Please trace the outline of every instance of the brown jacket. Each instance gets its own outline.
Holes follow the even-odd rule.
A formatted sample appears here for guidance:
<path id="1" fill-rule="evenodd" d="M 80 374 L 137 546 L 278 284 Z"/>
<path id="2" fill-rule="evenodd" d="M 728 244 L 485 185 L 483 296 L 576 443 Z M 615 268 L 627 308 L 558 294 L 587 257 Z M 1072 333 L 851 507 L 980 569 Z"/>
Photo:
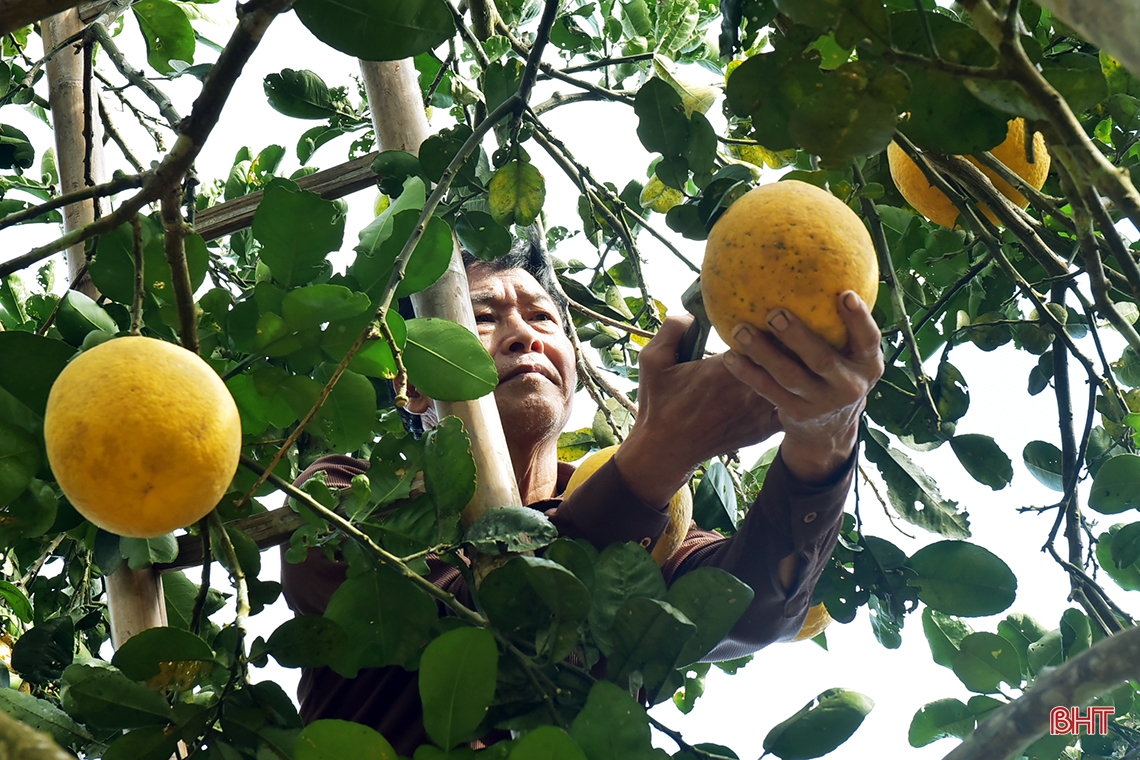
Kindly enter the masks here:
<path id="1" fill-rule="evenodd" d="M 769 470 L 762 490 L 736 534 L 728 538 L 692 527 L 678 551 L 662 569 L 667 583 L 697 567 L 710 566 L 724 569 L 748 584 L 755 593 L 752 603 L 731 632 L 705 659 L 724 660 L 743 656 L 776 641 L 790 639 L 799 631 L 811 602 L 813 590 L 835 544 L 854 470 L 854 456 L 831 483 L 809 487 L 795 480 L 778 456 Z M 304 669 L 298 691 L 304 723 L 335 717 L 371 726 L 384 735 L 400 755 L 412 756 L 415 747 L 428 741 L 423 728 L 416 673 L 397 667 L 362 670 L 356 679 L 345 679 L 328 668 Z M 631 492 L 611 459 L 568 498 L 543 501 L 529 506 L 544 512 L 556 508 L 551 518 L 563 536 L 587 539 L 600 550 L 615 542 L 635 541 L 650 548 L 666 528 L 665 504 L 658 508 L 644 503 Z M 296 614 L 322 614 L 335 590 L 345 580 L 346 565 L 329 560 L 316 548 L 300 564 L 281 563 L 285 599 Z M 330 487 L 348 487 L 353 476 L 365 471 L 369 463 L 344 456 L 327 456 L 300 475 L 299 484 L 323 469 Z M 458 569 L 429 557 L 430 580 L 442 589 L 465 596 L 466 588 Z M 791 553 L 800 558 L 794 586 L 785 591 L 778 579 L 778 562 Z M 559 489 L 560 493 L 573 468 L 567 465 L 560 468 Z"/>

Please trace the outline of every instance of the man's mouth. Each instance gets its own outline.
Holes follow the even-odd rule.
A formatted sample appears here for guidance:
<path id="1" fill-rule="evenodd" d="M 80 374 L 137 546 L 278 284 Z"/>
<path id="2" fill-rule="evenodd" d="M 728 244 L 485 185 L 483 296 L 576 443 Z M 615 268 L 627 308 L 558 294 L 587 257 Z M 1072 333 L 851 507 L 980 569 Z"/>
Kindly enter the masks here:
<path id="1" fill-rule="evenodd" d="M 499 384 L 502 384 L 512 379 L 529 375 L 537 375 L 545 378 L 549 380 L 553 383 L 557 384 L 552 376 L 550 371 L 539 366 L 531 365 L 521 365 L 510 369 L 500 379 Z"/>

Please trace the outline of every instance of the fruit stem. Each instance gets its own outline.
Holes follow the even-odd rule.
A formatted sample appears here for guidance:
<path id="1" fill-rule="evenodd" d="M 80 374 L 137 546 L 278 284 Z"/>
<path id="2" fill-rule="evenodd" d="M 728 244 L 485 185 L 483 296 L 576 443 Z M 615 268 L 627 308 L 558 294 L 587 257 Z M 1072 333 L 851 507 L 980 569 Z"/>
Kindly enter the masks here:
<path id="1" fill-rule="evenodd" d="M 132 336 L 141 336 L 143 303 L 145 298 L 145 270 L 142 241 L 141 219 L 136 215 L 131 219 L 132 237 L 132 254 L 134 265 L 134 283 L 131 311 L 131 321 L 129 331 Z"/>
<path id="2" fill-rule="evenodd" d="M 906 309 L 906 305 L 894 269 L 880 216 L 873 200 L 864 195 L 860 199 L 863 214 L 869 226 L 873 244 L 878 258 L 881 275 L 886 281 L 900 330 L 909 353 L 911 368 L 916 383 L 935 420 L 941 427 L 942 420 L 932 394 L 931 379 L 926 373 L 922 365 L 922 356 Z M 866 181 L 857 162 L 852 162 L 854 177 L 859 189 L 866 187 Z"/>
<path id="3" fill-rule="evenodd" d="M 222 520 L 217 511 L 213 509 L 207 517 L 210 531 L 216 538 L 222 554 L 219 558 L 227 569 L 234 584 L 236 592 L 236 625 L 244 637 L 247 632 L 247 622 L 250 611 L 250 607 L 247 578 L 238 560 L 235 548 Z"/>

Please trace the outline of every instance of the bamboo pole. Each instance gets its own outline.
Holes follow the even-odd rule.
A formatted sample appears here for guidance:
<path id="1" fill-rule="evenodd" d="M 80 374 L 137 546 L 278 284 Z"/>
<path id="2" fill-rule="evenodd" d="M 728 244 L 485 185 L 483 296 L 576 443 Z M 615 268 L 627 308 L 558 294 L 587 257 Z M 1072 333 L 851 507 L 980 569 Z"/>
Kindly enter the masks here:
<path id="1" fill-rule="evenodd" d="M 465 524 L 469 524 L 487 509 L 520 504 L 521 500 L 504 434 L 493 394 L 467 402 L 435 402 L 440 416 L 455 415 L 461 419 L 470 437 L 477 470 L 477 492 L 463 514 Z M 430 134 L 415 68 L 410 59 L 394 62 L 359 62 L 370 105 L 379 150 L 401 150 L 417 154 L 420 145 Z M 466 274 L 456 243 L 448 271 L 430 288 L 411 297 L 417 316 L 447 318 L 477 332 L 470 300 Z"/>
<path id="2" fill-rule="evenodd" d="M 46 65 L 61 193 L 67 194 L 88 186 L 104 182 L 105 173 L 101 139 L 102 129 L 92 92 L 85 90 L 85 57 L 81 47 L 72 46 L 51 59 Z M 125 564 L 105 580 L 113 646 L 117 648 L 133 635 L 147 628 L 167 625 L 161 577 L 153 570 L 131 571 Z M 65 40 L 79 33 L 83 27 L 76 9 L 72 8 L 45 20 L 43 26 L 45 52 L 53 50 Z M 81 228 L 96 220 L 96 198 L 67 205 L 63 211 L 65 233 Z M 73 281 L 86 264 L 84 243 L 67 249 L 69 280 Z M 97 295 L 89 276 L 85 275 L 75 287 L 91 296 Z"/>
<path id="3" fill-rule="evenodd" d="M 96 110 L 85 108 L 86 104 L 94 104 L 84 86 L 84 55 L 80 47 L 72 46 L 53 57 L 46 65 L 61 195 L 71 193 L 92 184 L 103 184 L 105 174 L 102 149 L 102 126 Z M 46 54 L 69 38 L 79 33 L 83 28 L 76 9 L 72 8 L 45 20 L 42 26 L 42 37 Z M 65 234 L 95 221 L 97 198 L 70 204 L 63 211 Z M 70 281 L 74 281 L 86 263 L 83 244 L 77 244 L 66 251 Z M 91 296 L 97 295 L 89 276 L 85 274 L 75 288 Z M 89 151 L 83 134 L 91 115 L 92 142 Z"/>

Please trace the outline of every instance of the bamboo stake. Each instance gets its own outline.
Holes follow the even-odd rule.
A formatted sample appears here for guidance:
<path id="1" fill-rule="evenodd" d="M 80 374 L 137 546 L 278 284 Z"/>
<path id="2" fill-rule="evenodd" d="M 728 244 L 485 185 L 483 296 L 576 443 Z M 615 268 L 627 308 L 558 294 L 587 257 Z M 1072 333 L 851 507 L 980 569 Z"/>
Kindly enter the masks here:
<path id="1" fill-rule="evenodd" d="M 88 186 L 88 177 L 94 185 L 103 183 L 105 174 L 102 150 L 102 125 L 97 116 L 91 120 L 92 144 L 88 152 L 83 137 L 86 124 L 85 107 L 90 91 L 85 93 L 83 53 L 74 46 L 51 58 L 46 64 L 61 194 L 73 193 Z M 45 20 L 41 30 L 46 53 L 83 29 L 76 9 L 72 8 Z M 97 199 L 89 199 L 66 206 L 63 212 L 65 233 L 85 226 L 95 220 Z M 83 243 L 67 249 L 69 280 L 74 280 L 86 263 Z M 89 276 L 83 276 L 76 289 L 94 297 L 96 292 Z"/>
<path id="2" fill-rule="evenodd" d="M 489 395 L 475 401 L 465 402 L 435 402 L 440 416 L 455 415 L 461 419 L 470 437 L 478 475 L 475 495 L 463 513 L 464 524 L 469 524 L 487 509 L 520 504 L 521 500 L 494 397 Z M 417 154 L 420 145 L 430 134 L 415 70 L 411 59 L 395 62 L 360 62 L 380 150 L 401 150 Z M 417 316 L 445 318 L 459 323 L 473 332 L 477 331 L 471 306 L 466 274 L 456 243 L 449 269 L 432 288 L 411 296 Z"/>

